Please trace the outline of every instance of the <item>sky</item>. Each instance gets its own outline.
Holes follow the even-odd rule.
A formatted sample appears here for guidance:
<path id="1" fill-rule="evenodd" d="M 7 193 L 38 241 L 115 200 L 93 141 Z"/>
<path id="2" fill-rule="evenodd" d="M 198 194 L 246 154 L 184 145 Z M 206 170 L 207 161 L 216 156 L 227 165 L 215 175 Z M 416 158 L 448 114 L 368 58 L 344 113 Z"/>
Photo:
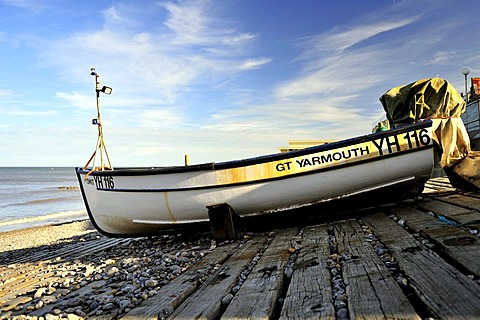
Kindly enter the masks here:
<path id="1" fill-rule="evenodd" d="M 239 159 L 278 152 L 278 147 L 288 145 L 288 140 L 343 139 L 370 133 L 373 125 L 384 113 L 378 98 L 391 88 L 425 78 L 438 77 L 446 79 L 460 92 L 464 91 L 463 66 L 472 70 L 469 76 L 480 76 L 480 35 L 477 22 L 480 2 L 475 0 L 342 0 L 332 1 L 310 0 L 264 0 L 120 1 L 0 0 L 0 166 L 84 166 L 96 148 L 98 129 L 91 121 L 96 118 L 95 77 L 90 74 L 90 68 L 96 68 L 101 86 L 113 87 L 112 95 L 100 95 L 102 125 L 106 149 L 113 166 L 149 166 L 184 165 L 184 155 L 188 153 L 191 164 Z"/>

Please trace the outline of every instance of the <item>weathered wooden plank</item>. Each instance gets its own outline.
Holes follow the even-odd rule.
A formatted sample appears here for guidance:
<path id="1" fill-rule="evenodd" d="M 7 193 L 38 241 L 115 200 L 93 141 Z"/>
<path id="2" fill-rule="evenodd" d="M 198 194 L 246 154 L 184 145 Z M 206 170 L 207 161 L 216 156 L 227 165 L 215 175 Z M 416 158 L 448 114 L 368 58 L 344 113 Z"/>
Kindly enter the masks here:
<path id="1" fill-rule="evenodd" d="M 124 319 L 136 320 L 145 319 L 158 319 L 169 315 L 191 294 L 196 290 L 199 284 L 199 278 L 207 273 L 207 269 L 218 264 L 223 264 L 231 255 L 232 250 L 238 246 L 238 242 L 229 245 L 218 247 L 199 262 L 159 290 L 155 296 L 149 298 L 139 306 L 133 309 L 121 318 Z M 248 241 L 256 241 L 255 237 Z"/>
<path id="2" fill-rule="evenodd" d="M 97 252 L 103 251 L 113 247 L 117 247 L 125 245 L 137 241 L 141 241 L 141 239 L 108 239 L 108 241 L 103 241 L 100 243 L 95 244 L 95 243 L 90 244 L 87 246 L 82 246 L 80 245 L 73 248 L 68 248 L 63 252 L 56 256 L 63 259 L 72 258 L 77 258 L 93 254 Z"/>
<path id="3" fill-rule="evenodd" d="M 420 202 L 417 203 L 417 206 L 424 209 L 426 211 L 431 211 L 438 214 L 447 215 L 454 215 L 472 211 L 470 210 L 472 209 L 463 208 L 458 206 L 433 199 L 427 199 L 426 201 Z"/>
<path id="4" fill-rule="evenodd" d="M 478 284 L 447 263 L 436 254 L 423 246 L 420 242 L 416 240 L 401 227 L 382 213 L 365 216 L 363 220 L 370 226 L 372 230 L 391 251 L 408 278 L 410 285 L 421 300 L 434 316 L 443 319 L 473 319 L 480 314 L 480 292 Z"/>
<path id="5" fill-rule="evenodd" d="M 425 186 L 423 192 L 421 193 L 425 194 L 429 194 L 428 195 L 438 192 L 439 191 L 435 188 L 432 188 Z"/>
<path id="6" fill-rule="evenodd" d="M 1 297 L 0 306 L 6 305 L 10 299 L 12 299 L 20 295 L 33 291 L 37 289 L 41 286 L 46 284 L 59 278 L 58 276 L 55 276 L 55 272 L 46 272 L 48 273 L 43 273 L 32 277 L 28 277 L 20 281 L 13 282 L 13 285 L 7 288 L 10 291 Z M 7 292 L 6 290 L 3 292 Z"/>
<path id="7" fill-rule="evenodd" d="M 348 298 L 348 305 L 351 319 L 420 319 L 412 306 L 394 279 L 386 266 L 375 252 L 370 244 L 365 240 L 365 236 L 361 228 L 356 220 L 349 220 L 335 224 L 335 233 L 338 245 L 338 253 L 344 257 L 342 267 L 343 278 L 346 285 L 346 289 Z"/>
<path id="8" fill-rule="evenodd" d="M 443 183 L 450 185 L 451 185 L 449 178 L 446 176 L 442 176 L 444 177 L 437 177 L 429 179 L 428 181 Z"/>
<path id="9" fill-rule="evenodd" d="M 11 268 L 3 272 L 1 276 L 2 278 L 2 282 L 0 285 L 0 303 L 4 295 L 12 292 L 12 288 L 20 283 L 29 279 L 29 278 L 33 278 L 38 274 L 42 272 L 43 265 L 37 264 L 39 265 L 30 265 L 27 267 L 19 266 L 15 268 Z"/>
<path id="10" fill-rule="evenodd" d="M 5 312 L 7 312 L 14 309 L 15 308 L 19 305 L 26 303 L 32 300 L 34 298 L 27 296 L 18 296 L 9 300 L 8 304 L 0 309 L 0 311 Z"/>
<path id="11" fill-rule="evenodd" d="M 222 299 L 230 293 L 242 271 L 252 260 L 266 241 L 266 237 L 259 238 L 255 241 L 250 241 L 244 245 L 238 250 L 226 261 L 224 266 L 215 272 L 215 274 L 190 296 L 168 317 L 170 318 L 193 319 L 215 319 L 220 316 L 222 305 Z"/>
<path id="12" fill-rule="evenodd" d="M 15 263 L 8 267 L 3 267 L 0 272 L 2 279 L 15 279 L 20 280 L 21 278 L 25 278 L 29 276 L 29 274 L 36 274 L 41 272 L 42 267 L 43 269 L 46 265 L 50 265 L 55 262 L 51 260 L 43 260 L 39 262 L 33 263 L 29 262 L 25 263 Z"/>
<path id="13" fill-rule="evenodd" d="M 302 240 L 302 246 L 295 264 L 295 269 L 292 275 L 291 280 L 280 315 L 280 319 L 303 319 L 307 318 L 328 319 L 335 319 L 335 312 L 332 299 L 331 277 L 326 265 L 326 260 L 330 253 L 329 246 L 329 238 L 327 230 L 327 224 L 307 227 L 305 227 Z"/>
<path id="14" fill-rule="evenodd" d="M 480 199 L 480 192 L 477 190 L 473 190 L 469 191 L 465 190 L 459 190 L 459 194 L 460 192 L 462 195 L 474 198 Z"/>
<path id="15" fill-rule="evenodd" d="M 421 212 L 413 208 L 400 206 L 391 209 L 390 211 L 400 218 L 404 220 L 406 225 L 416 232 L 430 239 L 450 258 L 474 275 L 480 278 L 480 264 L 477 262 L 480 261 L 480 242 L 477 237 L 472 235 L 465 231 L 454 226 L 441 222 L 437 219 Z"/>
<path id="16" fill-rule="evenodd" d="M 472 197 L 465 195 L 457 193 L 453 193 L 455 194 L 450 194 L 442 196 L 436 197 L 439 199 L 445 202 L 465 208 L 467 208 L 471 210 L 479 210 L 480 208 L 480 199 L 475 197 Z"/>
<path id="17" fill-rule="evenodd" d="M 444 178 L 433 178 L 435 179 L 431 179 L 426 182 L 425 187 L 431 189 L 435 190 L 436 192 L 449 191 L 454 191 L 457 189 L 453 187 L 448 179 L 449 178 L 442 179 Z"/>
<path id="18" fill-rule="evenodd" d="M 84 256 L 95 252 L 104 250 L 114 246 L 118 246 L 133 241 L 132 239 L 119 239 L 105 238 L 103 239 L 95 240 L 88 242 L 81 243 L 69 244 L 57 250 L 54 250 L 50 252 L 43 252 L 41 251 L 35 254 L 31 255 L 27 255 L 20 257 L 15 260 L 15 263 L 23 263 L 39 261 L 48 261 L 54 260 L 60 257 L 64 259 L 68 257 L 75 257 Z"/>
<path id="19" fill-rule="evenodd" d="M 48 270 L 56 270 L 57 268 L 61 268 L 65 260 L 72 257 L 76 259 L 84 256 L 93 254 L 99 251 L 105 250 L 114 246 L 118 246 L 133 241 L 132 239 L 105 239 L 109 241 L 99 241 L 94 243 L 76 244 L 66 246 L 60 250 L 46 253 L 40 255 L 27 256 L 23 259 L 24 263 L 18 262 L 14 263 L 19 266 L 15 268 L 2 268 L 1 274 L 2 278 L 16 278 L 17 280 L 11 283 L 7 283 L 0 285 L 0 298 L 6 289 L 9 293 L 11 290 L 8 286 L 16 283 L 20 283 L 22 278 L 36 278 L 29 275 L 31 274 L 38 275 L 41 270 L 45 265 L 49 265 Z M 42 261 L 35 263 L 38 260 Z"/>
<path id="20" fill-rule="evenodd" d="M 298 232 L 298 228 L 291 228 L 278 231 L 275 237 L 259 261 L 232 300 L 221 319 L 270 319 L 274 312 L 283 286 L 284 268 L 288 260 L 291 241 Z"/>
<path id="21" fill-rule="evenodd" d="M 473 228 L 480 226 L 480 212 L 466 208 L 436 200 L 429 200 L 425 202 L 418 203 L 418 207 L 425 211 L 430 211 L 434 213 L 439 216 L 444 216 L 452 218 L 461 224 Z"/>

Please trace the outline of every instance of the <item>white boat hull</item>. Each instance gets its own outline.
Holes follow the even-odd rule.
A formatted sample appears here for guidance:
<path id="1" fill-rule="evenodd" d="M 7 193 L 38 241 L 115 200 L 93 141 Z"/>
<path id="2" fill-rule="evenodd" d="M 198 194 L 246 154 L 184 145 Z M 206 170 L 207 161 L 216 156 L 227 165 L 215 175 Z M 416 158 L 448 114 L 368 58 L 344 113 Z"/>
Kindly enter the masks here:
<path id="1" fill-rule="evenodd" d="M 182 224 L 208 221 L 208 206 L 226 203 L 240 216 L 255 215 L 290 209 L 372 191 L 399 184 L 417 186 L 429 178 L 433 164 L 433 155 L 431 133 L 431 121 L 411 127 L 357 138 L 289 153 L 215 164 L 207 164 L 184 167 L 152 168 L 130 168 L 91 172 L 87 169 L 77 168 L 77 174 L 88 213 L 95 226 L 103 233 L 112 236 L 123 236 L 148 233 Z"/>

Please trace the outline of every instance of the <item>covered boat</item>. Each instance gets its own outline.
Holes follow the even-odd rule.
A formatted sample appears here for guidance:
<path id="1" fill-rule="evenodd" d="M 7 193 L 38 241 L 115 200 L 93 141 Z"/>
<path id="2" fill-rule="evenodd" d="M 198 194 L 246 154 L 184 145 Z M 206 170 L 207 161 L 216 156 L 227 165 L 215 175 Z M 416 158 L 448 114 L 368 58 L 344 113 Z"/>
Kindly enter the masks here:
<path id="1" fill-rule="evenodd" d="M 440 78 L 430 78 L 421 80 L 405 85 L 394 88 L 386 92 L 380 99 L 392 127 L 413 123 L 419 119 L 432 119 L 432 134 L 439 157 L 439 165 L 444 170 L 453 186 L 466 189 L 478 189 L 480 185 L 480 152 L 471 149 L 469 136 L 460 116 L 465 112 L 466 104 L 464 100 L 448 81 Z"/>

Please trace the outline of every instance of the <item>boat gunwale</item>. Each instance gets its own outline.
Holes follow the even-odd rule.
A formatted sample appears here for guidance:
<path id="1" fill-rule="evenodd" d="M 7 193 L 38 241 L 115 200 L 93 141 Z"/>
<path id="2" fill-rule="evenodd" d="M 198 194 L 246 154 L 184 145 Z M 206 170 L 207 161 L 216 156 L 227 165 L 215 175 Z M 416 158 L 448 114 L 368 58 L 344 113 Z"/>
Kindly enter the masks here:
<path id="1" fill-rule="evenodd" d="M 75 167 L 76 173 L 90 173 L 90 175 L 107 176 L 136 176 L 180 173 L 187 172 L 214 170 L 220 170 L 254 165 L 297 157 L 319 152 L 328 151 L 333 149 L 340 148 L 373 140 L 395 135 L 432 126 L 432 120 L 425 120 L 383 132 L 373 133 L 358 137 L 351 138 L 331 143 L 309 147 L 285 153 L 278 153 L 243 159 L 221 162 L 213 162 L 193 165 L 183 166 L 153 167 L 120 167 L 113 170 L 93 171 L 89 168 Z"/>

